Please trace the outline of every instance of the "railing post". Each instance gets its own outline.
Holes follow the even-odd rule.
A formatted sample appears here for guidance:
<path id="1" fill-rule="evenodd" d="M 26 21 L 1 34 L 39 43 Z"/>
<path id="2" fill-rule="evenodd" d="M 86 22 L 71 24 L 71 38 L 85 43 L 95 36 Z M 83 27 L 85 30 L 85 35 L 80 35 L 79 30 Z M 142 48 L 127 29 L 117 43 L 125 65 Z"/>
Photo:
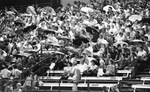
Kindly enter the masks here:
<path id="1" fill-rule="evenodd" d="M 87 79 L 87 84 L 88 88 L 87 92 L 89 92 L 90 91 L 89 82 Z"/>
<path id="2" fill-rule="evenodd" d="M 119 92 L 121 92 L 121 85 L 122 81 L 120 79 L 119 84 Z"/>
<path id="3" fill-rule="evenodd" d="M 1 87 L 0 85 L 0 91 L 2 92 L 2 80 L 0 76 L 0 83 Z"/>
<path id="4" fill-rule="evenodd" d="M 59 92 L 60 92 L 60 79 L 59 81 Z"/>
<path id="5" fill-rule="evenodd" d="M 24 58 L 22 61 L 22 69 L 24 72 Z M 23 72 L 21 77 L 24 78 L 24 74 Z"/>
<path id="6" fill-rule="evenodd" d="M 33 79 L 31 79 L 31 92 L 33 92 Z"/>
<path id="7" fill-rule="evenodd" d="M 41 53 L 40 57 L 41 55 L 40 61 L 42 61 L 42 49 L 43 45 L 41 43 Z"/>

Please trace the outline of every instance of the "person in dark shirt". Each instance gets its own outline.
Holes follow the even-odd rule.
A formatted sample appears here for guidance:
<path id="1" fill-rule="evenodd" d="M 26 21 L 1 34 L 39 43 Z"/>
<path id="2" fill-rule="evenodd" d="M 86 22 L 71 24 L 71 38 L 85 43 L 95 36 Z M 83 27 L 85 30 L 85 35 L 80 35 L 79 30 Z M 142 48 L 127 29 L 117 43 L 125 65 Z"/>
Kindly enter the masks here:
<path id="1" fill-rule="evenodd" d="M 118 51 L 116 50 L 114 46 L 113 46 L 110 51 L 109 54 L 110 52 L 110 58 L 113 60 L 117 60 L 118 55 Z"/>
<path id="2" fill-rule="evenodd" d="M 128 49 L 126 44 L 123 44 L 123 49 L 122 53 L 123 53 L 125 58 L 128 59 L 130 55 L 130 50 Z"/>
<path id="3" fill-rule="evenodd" d="M 118 55 L 117 59 L 118 61 L 120 57 L 122 52 L 122 49 L 120 44 L 118 44 L 117 47 Z"/>
<path id="4" fill-rule="evenodd" d="M 118 61 L 118 69 L 123 70 L 121 69 L 125 69 L 126 66 L 127 68 L 128 62 L 126 58 L 125 60 L 125 54 L 121 54 L 121 55 Z"/>

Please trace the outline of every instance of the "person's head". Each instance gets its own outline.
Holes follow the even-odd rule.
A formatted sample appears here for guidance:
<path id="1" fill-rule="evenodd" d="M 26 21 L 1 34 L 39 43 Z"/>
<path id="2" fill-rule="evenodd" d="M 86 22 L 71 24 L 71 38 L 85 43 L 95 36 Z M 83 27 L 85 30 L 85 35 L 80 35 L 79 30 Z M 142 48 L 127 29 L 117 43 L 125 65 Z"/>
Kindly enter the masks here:
<path id="1" fill-rule="evenodd" d="M 123 36 L 123 33 L 121 32 L 118 34 L 121 36 Z"/>
<path id="2" fill-rule="evenodd" d="M 21 88 L 21 83 L 17 83 L 16 86 L 17 88 Z"/>
<path id="3" fill-rule="evenodd" d="M 92 60 L 91 63 L 93 65 L 97 64 L 96 63 L 96 60 Z"/>
<path id="4" fill-rule="evenodd" d="M 111 49 L 113 51 L 115 51 L 115 46 L 112 46 Z"/>
<path id="5" fill-rule="evenodd" d="M 139 46 L 139 51 L 143 51 L 144 47 L 143 49 L 143 46 Z"/>
<path id="6" fill-rule="evenodd" d="M 121 45 L 119 43 L 117 46 L 118 49 L 121 49 Z"/>
<path id="7" fill-rule="evenodd" d="M 14 65 L 13 68 L 16 69 L 17 69 L 17 65 Z"/>
<path id="8" fill-rule="evenodd" d="M 72 66 L 76 66 L 78 64 L 77 61 L 74 61 L 72 64 Z"/>
<path id="9" fill-rule="evenodd" d="M 71 61 L 70 63 L 69 61 L 67 64 L 68 67 L 71 67 L 72 65 Z"/>
<path id="10" fill-rule="evenodd" d="M 127 48 L 127 44 L 123 44 L 123 48 Z"/>
<path id="11" fill-rule="evenodd" d="M 113 64 L 113 60 L 111 58 L 109 61 L 109 65 L 112 65 Z"/>

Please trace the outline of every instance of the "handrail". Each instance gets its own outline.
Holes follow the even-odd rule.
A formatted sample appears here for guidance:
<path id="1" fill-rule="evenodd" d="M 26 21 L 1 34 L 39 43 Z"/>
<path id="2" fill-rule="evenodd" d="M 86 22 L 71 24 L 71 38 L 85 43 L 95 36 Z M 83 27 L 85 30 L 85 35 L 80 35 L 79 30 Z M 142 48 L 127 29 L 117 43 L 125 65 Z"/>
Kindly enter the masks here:
<path id="1" fill-rule="evenodd" d="M 46 66 L 43 66 L 43 67 L 34 72 L 34 74 L 38 72 L 42 69 L 46 67 L 50 67 L 48 66 L 47 66 L 48 65 L 52 63 L 51 62 L 47 64 Z"/>
<path id="2" fill-rule="evenodd" d="M 42 60 L 38 63 L 28 69 L 29 70 L 23 71 L 25 72 L 31 70 L 37 65 L 43 62 L 52 56 L 48 56 L 50 57 L 47 57 L 43 60 Z"/>
<path id="3" fill-rule="evenodd" d="M 41 51 L 41 49 L 37 51 L 33 54 L 32 54 L 26 58 L 25 59 L 29 58 L 31 56 L 35 57 L 33 56 L 36 55 Z M 30 63 L 25 64 L 28 65 Z M 34 57 L 34 59 L 35 59 L 35 58 Z"/>
<path id="4" fill-rule="evenodd" d="M 43 66 L 43 67 L 32 73 L 34 73 L 35 74 L 41 70 L 50 66 Z"/>

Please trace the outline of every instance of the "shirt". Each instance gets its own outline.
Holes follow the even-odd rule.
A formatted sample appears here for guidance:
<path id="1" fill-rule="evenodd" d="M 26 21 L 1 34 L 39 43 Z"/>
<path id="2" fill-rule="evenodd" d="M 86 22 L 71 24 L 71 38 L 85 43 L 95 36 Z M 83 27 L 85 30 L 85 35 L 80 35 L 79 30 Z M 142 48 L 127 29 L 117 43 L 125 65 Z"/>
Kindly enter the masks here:
<path id="1" fill-rule="evenodd" d="M 22 92 L 22 90 L 20 89 L 15 89 L 14 92 Z"/>
<path id="2" fill-rule="evenodd" d="M 82 73 L 87 70 L 89 66 L 85 63 L 83 64 L 78 64 L 78 67 L 81 73 Z"/>
<path id="3" fill-rule="evenodd" d="M 147 54 L 147 53 L 144 49 L 143 51 L 139 51 L 137 54 L 138 57 L 141 57 L 142 60 L 147 60 L 147 56 L 146 58 Z"/>
<path id="4" fill-rule="evenodd" d="M 1 74 L 2 78 L 9 78 L 11 73 L 8 69 L 4 68 L 6 69 L 1 70 Z"/>
<path id="5" fill-rule="evenodd" d="M 21 71 L 17 69 L 13 69 L 12 73 L 14 76 L 14 78 L 19 78 L 22 72 L 23 71 Z"/>
<path id="6" fill-rule="evenodd" d="M 113 65 L 108 65 L 106 68 L 106 73 L 112 74 L 112 76 L 115 72 L 115 66 Z"/>
<path id="7" fill-rule="evenodd" d="M 73 81 L 75 82 L 79 82 L 77 81 L 81 80 L 81 73 L 78 67 L 76 66 L 74 66 L 71 72 L 73 75 Z"/>
<path id="8" fill-rule="evenodd" d="M 25 85 L 30 86 L 31 86 L 32 77 L 31 79 L 31 77 L 27 77 L 25 82 L 24 85 L 27 86 Z"/>

